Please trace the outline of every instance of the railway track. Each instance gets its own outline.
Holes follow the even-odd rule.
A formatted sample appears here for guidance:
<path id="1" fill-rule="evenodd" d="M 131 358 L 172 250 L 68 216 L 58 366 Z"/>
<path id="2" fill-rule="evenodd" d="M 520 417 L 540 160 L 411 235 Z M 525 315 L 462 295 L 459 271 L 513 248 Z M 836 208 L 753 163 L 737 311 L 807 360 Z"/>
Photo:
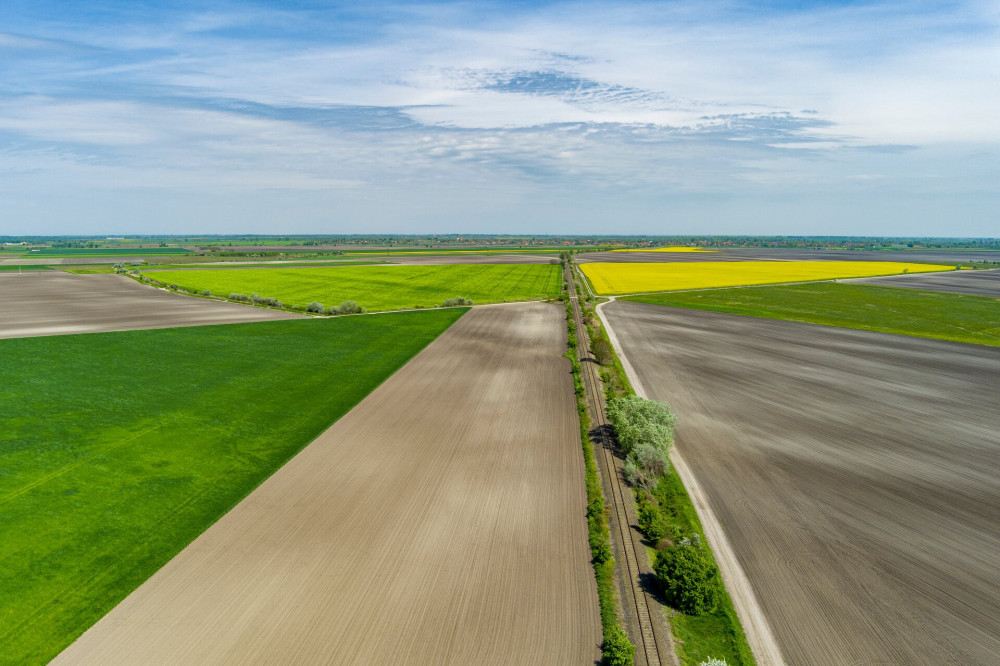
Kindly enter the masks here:
<path id="1" fill-rule="evenodd" d="M 640 581 L 639 555 L 631 530 L 625 502 L 632 502 L 629 490 L 623 482 L 616 464 L 606 413 L 605 399 L 596 363 L 588 358 L 589 341 L 577 293 L 571 263 L 564 268 L 578 339 L 577 354 L 581 364 L 583 380 L 591 414 L 592 426 L 599 433 L 603 465 L 611 492 L 611 497 L 616 526 L 612 527 L 612 535 L 618 543 L 624 566 L 624 574 L 628 584 L 624 586 L 622 603 L 634 611 L 637 627 L 630 627 L 630 638 L 636 647 L 635 662 L 638 666 L 659 666 L 676 663 L 670 646 L 659 646 L 653 626 L 652 617 L 654 609 Z"/>

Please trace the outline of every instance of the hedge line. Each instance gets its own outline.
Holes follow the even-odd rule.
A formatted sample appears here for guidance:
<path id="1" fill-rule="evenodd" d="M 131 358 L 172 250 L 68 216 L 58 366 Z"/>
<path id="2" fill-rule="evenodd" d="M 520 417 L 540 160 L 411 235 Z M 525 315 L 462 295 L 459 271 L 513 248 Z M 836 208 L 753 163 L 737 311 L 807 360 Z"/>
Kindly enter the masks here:
<path id="1" fill-rule="evenodd" d="M 582 369 L 576 353 L 576 331 L 571 304 L 568 297 L 565 301 L 568 333 L 570 345 L 565 355 L 571 362 L 580 428 L 580 436 L 584 455 L 587 505 L 588 536 L 598 593 L 603 635 L 602 654 L 604 663 L 614 666 L 629 666 L 633 663 L 634 647 L 628 640 L 627 635 L 619 620 L 615 588 L 614 563 L 606 512 L 606 506 L 592 443 L 589 438 L 590 420 L 582 377 Z"/>

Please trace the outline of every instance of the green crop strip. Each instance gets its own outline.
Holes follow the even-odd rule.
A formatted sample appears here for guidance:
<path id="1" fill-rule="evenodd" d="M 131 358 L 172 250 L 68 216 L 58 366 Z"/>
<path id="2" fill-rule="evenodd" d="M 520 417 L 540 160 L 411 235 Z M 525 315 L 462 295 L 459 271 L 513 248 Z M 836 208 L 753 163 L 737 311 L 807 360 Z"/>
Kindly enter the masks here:
<path id="1" fill-rule="evenodd" d="M 0 572 L 0 664 L 44 664 L 466 312 L 457 308 L 424 312 L 0 340 Z"/>
<path id="2" fill-rule="evenodd" d="M 622 300 L 824 325 L 985 345 L 1000 346 L 1000 298 L 867 285 L 821 282 L 801 285 L 718 289 L 631 297 Z"/>
<path id="3" fill-rule="evenodd" d="M 449 298 L 464 297 L 478 303 L 554 298 L 560 294 L 561 277 L 558 265 L 508 264 L 491 265 L 396 266 L 338 266 L 332 267 L 158 271 L 149 275 L 160 281 L 200 292 L 204 290 L 223 297 L 231 293 L 256 294 L 276 298 L 287 305 L 302 306 L 314 301 L 330 306 L 349 300 L 356 302 L 370 311 L 433 307 Z"/>

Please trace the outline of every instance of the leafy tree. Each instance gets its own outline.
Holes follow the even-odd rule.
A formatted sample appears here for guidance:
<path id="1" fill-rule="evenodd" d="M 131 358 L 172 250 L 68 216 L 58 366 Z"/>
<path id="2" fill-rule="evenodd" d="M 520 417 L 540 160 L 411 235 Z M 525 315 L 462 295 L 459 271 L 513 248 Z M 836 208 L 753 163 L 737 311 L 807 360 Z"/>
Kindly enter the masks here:
<path id="1" fill-rule="evenodd" d="M 718 604 L 721 591 L 721 583 L 718 568 L 701 548 L 689 545 L 671 548 L 657 552 L 654 568 L 657 577 L 662 585 L 669 604 L 680 611 L 692 615 L 700 615 L 714 610 Z"/>
<path id="2" fill-rule="evenodd" d="M 325 310 L 323 304 L 314 301 L 309 303 L 306 307 L 306 312 L 316 313 L 323 314 Z"/>
<path id="3" fill-rule="evenodd" d="M 632 395 L 612 398 L 608 403 L 608 417 L 615 429 L 618 441 L 624 451 L 628 454 L 639 442 L 645 442 L 666 450 L 672 445 L 676 418 L 671 412 L 668 403 L 644 399 L 638 396 Z"/>

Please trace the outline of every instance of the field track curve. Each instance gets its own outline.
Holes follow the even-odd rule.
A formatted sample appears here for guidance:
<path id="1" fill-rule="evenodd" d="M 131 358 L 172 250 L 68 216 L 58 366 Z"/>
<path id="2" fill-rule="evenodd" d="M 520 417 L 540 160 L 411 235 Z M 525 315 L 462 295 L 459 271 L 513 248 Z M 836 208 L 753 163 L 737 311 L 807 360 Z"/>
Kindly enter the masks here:
<path id="1" fill-rule="evenodd" d="M 562 306 L 528 303 L 474 308 L 84 634 L 52 663 L 60 664 L 223 663 L 450 664 L 592 664 L 600 658 L 600 622 L 587 538 L 584 472 L 569 364 L 561 355 L 567 342 Z"/>

